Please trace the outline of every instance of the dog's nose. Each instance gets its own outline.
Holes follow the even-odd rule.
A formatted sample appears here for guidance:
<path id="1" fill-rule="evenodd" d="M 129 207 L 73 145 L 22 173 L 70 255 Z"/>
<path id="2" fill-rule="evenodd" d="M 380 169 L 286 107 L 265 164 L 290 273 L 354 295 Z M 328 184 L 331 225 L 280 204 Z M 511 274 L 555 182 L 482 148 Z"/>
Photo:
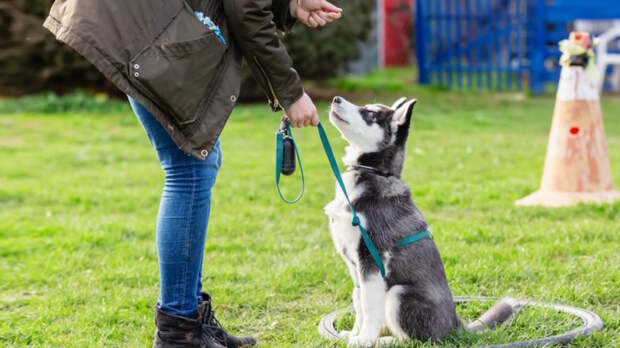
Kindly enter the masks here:
<path id="1" fill-rule="evenodd" d="M 333 103 L 337 104 L 341 104 L 342 100 L 342 98 L 337 96 L 337 98 L 336 96 L 333 100 Z"/>

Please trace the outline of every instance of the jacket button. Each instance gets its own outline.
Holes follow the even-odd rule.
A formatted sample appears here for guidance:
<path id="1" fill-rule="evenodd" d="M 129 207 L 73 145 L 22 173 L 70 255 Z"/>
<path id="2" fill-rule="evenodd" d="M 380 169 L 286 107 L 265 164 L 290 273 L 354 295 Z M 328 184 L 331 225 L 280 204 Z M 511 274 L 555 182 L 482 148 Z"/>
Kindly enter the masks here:
<path id="1" fill-rule="evenodd" d="M 233 103 L 235 103 L 237 101 L 237 97 L 235 95 L 231 95 L 230 97 L 230 101 Z"/>
<path id="2" fill-rule="evenodd" d="M 203 149 L 201 152 L 201 155 L 206 158 L 208 155 L 208 151 Z"/>
<path id="3" fill-rule="evenodd" d="M 135 76 L 136 78 L 140 76 L 141 75 L 137 72 L 135 72 L 134 74 L 134 78 Z"/>
<path id="4" fill-rule="evenodd" d="M 134 64 L 133 68 L 134 66 L 134 70 L 135 68 L 136 70 L 140 69 L 140 65 L 138 64 Z"/>

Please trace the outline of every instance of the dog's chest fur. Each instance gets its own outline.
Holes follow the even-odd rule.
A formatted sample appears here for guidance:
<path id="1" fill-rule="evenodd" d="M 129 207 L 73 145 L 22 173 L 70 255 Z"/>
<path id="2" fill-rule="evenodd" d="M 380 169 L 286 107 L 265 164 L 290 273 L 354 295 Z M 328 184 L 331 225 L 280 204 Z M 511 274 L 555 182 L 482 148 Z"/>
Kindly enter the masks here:
<path id="1" fill-rule="evenodd" d="M 329 226 L 333 241 L 338 252 L 344 257 L 354 264 L 358 263 L 358 255 L 357 251 L 361 238 L 359 228 L 352 226 L 352 215 L 347 201 L 341 189 L 336 182 L 335 199 L 326 205 L 324 209 L 326 214 L 329 218 Z M 353 172 L 346 172 L 341 175 L 346 188 L 349 194 L 349 198 L 352 202 L 363 192 L 363 187 L 356 184 L 357 178 L 357 173 Z"/>

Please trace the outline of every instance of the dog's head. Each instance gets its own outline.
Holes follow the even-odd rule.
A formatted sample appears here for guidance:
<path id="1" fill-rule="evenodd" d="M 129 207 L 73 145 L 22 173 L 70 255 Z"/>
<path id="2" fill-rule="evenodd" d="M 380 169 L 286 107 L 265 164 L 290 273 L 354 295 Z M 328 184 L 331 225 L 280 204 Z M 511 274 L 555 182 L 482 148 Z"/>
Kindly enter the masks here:
<path id="1" fill-rule="evenodd" d="M 332 103 L 330 114 L 330 122 L 340 131 L 342 135 L 353 147 L 355 159 L 344 160 L 350 165 L 357 163 L 375 166 L 380 166 L 398 172 L 393 174 L 399 175 L 405 157 L 395 155 L 404 153 L 405 144 L 408 137 L 412 113 L 416 99 L 399 98 L 391 107 L 379 104 L 371 104 L 364 106 L 358 106 L 340 97 L 335 97 Z M 359 163 L 362 161 L 374 163 Z"/>
<path id="2" fill-rule="evenodd" d="M 360 149 L 363 153 L 378 152 L 388 147 L 398 145 L 404 145 L 407 139 L 411 120 L 412 111 L 416 101 L 415 99 L 408 100 L 403 97 L 396 101 L 391 107 L 380 104 L 371 104 L 364 106 L 358 106 L 340 97 L 335 97 L 332 103 L 330 114 L 330 121 L 341 133 L 348 142 Z"/>

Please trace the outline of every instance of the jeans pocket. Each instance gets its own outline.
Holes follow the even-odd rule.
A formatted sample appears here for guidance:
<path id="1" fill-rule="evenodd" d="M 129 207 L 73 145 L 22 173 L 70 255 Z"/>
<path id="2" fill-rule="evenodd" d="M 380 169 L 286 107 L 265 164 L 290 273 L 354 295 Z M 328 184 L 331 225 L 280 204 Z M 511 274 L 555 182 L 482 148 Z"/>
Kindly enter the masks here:
<path id="1" fill-rule="evenodd" d="M 208 165 L 214 167 L 217 171 L 221 168 L 223 160 L 223 155 L 221 147 L 220 140 L 217 140 L 217 141 L 213 147 L 206 160 Z"/>
<path id="2" fill-rule="evenodd" d="M 219 141 L 218 143 L 218 157 L 217 166 L 218 170 L 220 169 L 223 163 L 223 152 L 220 145 L 219 146 Z"/>

